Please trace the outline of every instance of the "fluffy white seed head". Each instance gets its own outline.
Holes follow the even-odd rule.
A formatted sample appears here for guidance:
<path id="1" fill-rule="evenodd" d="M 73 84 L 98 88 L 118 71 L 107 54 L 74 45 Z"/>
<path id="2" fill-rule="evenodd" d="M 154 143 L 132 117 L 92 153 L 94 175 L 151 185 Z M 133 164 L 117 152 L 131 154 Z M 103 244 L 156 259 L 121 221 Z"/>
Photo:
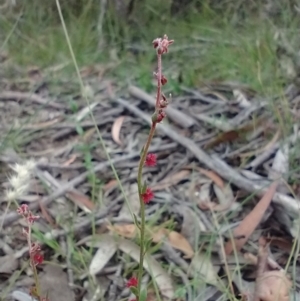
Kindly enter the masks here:
<path id="1" fill-rule="evenodd" d="M 16 200 L 18 196 L 17 195 L 16 191 L 11 189 L 10 189 L 6 191 L 6 197 L 7 201 L 12 201 Z"/>
<path id="2" fill-rule="evenodd" d="M 25 181 L 29 179 L 30 177 L 30 171 L 27 167 L 26 164 L 22 165 L 18 164 L 15 164 L 14 168 L 13 166 L 13 170 L 14 170 L 16 174 L 15 176 L 19 178 L 20 180 Z"/>
<path id="3" fill-rule="evenodd" d="M 11 186 L 13 189 L 17 189 L 19 186 L 23 184 L 22 182 L 21 184 L 20 177 L 18 175 L 14 175 L 9 178 L 9 182 Z"/>
<path id="4" fill-rule="evenodd" d="M 24 165 L 30 173 L 32 173 L 36 165 L 35 161 L 31 159 L 32 160 L 28 160 L 27 163 L 26 161 Z"/>
<path id="5" fill-rule="evenodd" d="M 35 167 L 35 162 L 31 160 L 30 160 L 22 164 L 15 164 L 12 168 L 14 171 L 16 173 L 9 178 L 9 182 L 11 186 L 11 189 L 6 191 L 6 197 L 9 201 L 18 199 L 19 198 L 25 194 L 28 189 L 29 184 L 32 172 Z"/>

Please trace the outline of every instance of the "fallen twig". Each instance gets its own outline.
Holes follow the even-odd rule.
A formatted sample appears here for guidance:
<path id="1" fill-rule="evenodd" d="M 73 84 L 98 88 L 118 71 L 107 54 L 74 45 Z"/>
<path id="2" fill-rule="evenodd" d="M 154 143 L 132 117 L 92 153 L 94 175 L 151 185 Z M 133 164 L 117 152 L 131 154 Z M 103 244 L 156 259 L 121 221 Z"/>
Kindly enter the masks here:
<path id="1" fill-rule="evenodd" d="M 159 124 L 157 130 L 164 134 L 189 150 L 198 160 L 209 168 L 218 173 L 222 177 L 240 188 L 252 193 L 262 196 L 266 192 L 267 188 L 257 183 L 254 183 L 248 179 L 244 177 L 236 170 L 231 167 L 217 156 L 210 156 L 196 145 L 192 140 L 179 134 L 171 125 Z M 292 216 L 297 216 L 300 208 L 300 201 L 285 195 L 276 192 L 272 200 L 276 203 L 283 206 Z M 138 108 L 132 105 L 127 101 L 121 98 L 115 99 L 115 101 L 129 110 L 133 113 L 141 118 L 150 125 L 151 123 L 151 118 L 146 114 Z"/>
<path id="2" fill-rule="evenodd" d="M 169 118 L 175 123 L 181 126 L 181 127 L 188 128 L 196 123 L 191 117 L 173 107 L 170 106 L 166 108 L 166 112 Z M 131 85 L 128 89 L 130 94 L 135 97 L 141 99 L 149 104 L 154 106 L 155 105 L 155 101 L 154 97 L 153 97 L 137 87 Z"/>
<path id="3" fill-rule="evenodd" d="M 45 106 L 51 107 L 57 109 L 65 109 L 65 106 L 59 103 L 53 101 L 47 100 L 36 94 L 32 93 L 21 92 L 11 91 L 5 91 L 0 93 L 0 99 L 9 99 L 24 100 L 28 99 L 36 103 L 41 104 Z"/>

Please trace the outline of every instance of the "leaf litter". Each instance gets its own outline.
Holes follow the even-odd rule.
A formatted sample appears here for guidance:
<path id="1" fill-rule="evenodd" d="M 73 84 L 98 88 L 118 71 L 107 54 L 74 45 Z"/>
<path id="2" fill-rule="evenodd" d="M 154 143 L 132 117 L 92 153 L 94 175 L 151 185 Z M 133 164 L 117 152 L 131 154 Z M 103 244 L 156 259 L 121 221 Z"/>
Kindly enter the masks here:
<path id="1" fill-rule="evenodd" d="M 148 254 L 147 274 L 158 284 L 161 295 L 168 299 L 175 297 L 177 289 L 184 283 L 197 281 L 209 287 L 214 286 L 213 292 L 225 298 L 226 287 L 232 280 L 236 285 L 239 280 L 251 288 L 254 283 L 262 283 L 268 290 L 257 290 L 262 301 L 275 297 L 270 281 L 277 286 L 278 279 L 289 285 L 281 270 L 286 262 L 298 228 L 299 191 L 292 181 L 299 178 L 298 171 L 292 171 L 290 152 L 296 147 L 299 131 L 296 124 L 284 138 L 275 118 L 267 108 L 268 99 L 258 101 L 255 92 L 238 83 L 212 82 L 209 89 L 204 87 L 194 90 L 182 88 L 179 96 L 174 96 L 168 110 L 169 124 L 160 126 L 150 149 L 158 155 L 158 166 L 153 167 L 142 176 L 153 185 L 155 199 L 147 208 L 147 227 L 153 253 Z M 72 83 L 46 85 L 44 90 L 32 92 L 29 84 L 21 87 L 10 77 L 11 85 L 1 84 L 0 102 L 1 110 L 0 139 L 4 141 L 9 132 L 18 136 L 21 142 L 16 148 L 0 155 L 3 168 L 25 157 L 34 157 L 37 162 L 37 171 L 44 175 L 48 174 L 46 188 L 42 178 L 37 177 L 25 201 L 43 217 L 37 224 L 37 231 L 47 239 L 50 227 L 53 241 L 41 241 L 47 259 L 51 264 L 64 266 L 57 273 L 46 268 L 39 273 L 55 286 L 55 277 L 65 294 L 68 290 L 68 278 L 73 274 L 76 285 L 87 292 L 90 300 L 113 295 L 113 286 L 117 300 L 129 296 L 124 289 L 124 279 L 135 272 L 138 252 L 138 230 L 132 219 L 132 212 L 139 219 L 139 201 L 135 182 L 140 149 L 146 137 L 144 129 L 152 113 L 153 96 L 134 86 L 119 91 L 117 95 L 132 95 L 125 99 L 114 97 L 115 82 L 105 80 L 101 84 L 88 72 L 84 77 L 86 91 L 93 100 L 88 107 L 78 91 L 78 87 Z M 8 286 L 9 279 L 22 264 L 23 256 L 16 256 L 6 250 L 22 250 L 26 244 L 20 233 L 19 219 L 11 207 L 5 214 L 5 199 L 1 208 L 0 224 L 4 225 L 1 233 L 4 243 L 1 247 L 0 267 L 1 289 Z M 263 236 L 270 240 L 268 263 L 269 269 L 262 278 L 247 279 L 249 269 L 254 276 L 257 270 L 255 260 L 245 260 L 244 253 L 255 259 L 259 253 L 259 239 Z M 129 200 L 130 211 L 126 205 L 104 151 L 100 146 L 95 126 L 88 116 L 91 110 L 105 143 Z M 62 240 L 70 234 L 75 241 L 74 256 L 66 260 L 66 256 L 56 256 Z M 287 92 L 288 103 L 292 106 L 292 120 L 297 120 L 297 99 Z M 94 236 L 95 242 L 85 246 L 76 244 L 90 236 L 92 229 L 104 234 Z M 241 280 L 224 273 L 226 259 L 230 271 L 239 270 Z M 12 285 L 10 290 L 22 301 L 19 288 Z M 122 284 L 111 285 L 111 275 L 116 276 Z M 5 171 L 1 177 L 1 187 L 5 188 L 7 179 Z M 220 255 L 220 242 L 228 255 L 225 259 Z M 193 286 L 188 296 L 201 293 Z M 19 276 L 24 283 L 29 276 L 24 272 Z M 77 111 L 70 108 L 70 98 L 76 105 Z M 89 275 L 96 281 L 96 288 L 89 282 Z M 182 270 L 182 274 L 173 272 L 173 266 Z M 281 247 L 279 238 L 284 238 L 285 248 Z M 237 257 L 243 265 L 234 258 L 234 250 L 238 251 Z M 299 289 L 300 285 L 296 277 L 294 286 Z M 73 300 L 70 291 L 65 300 Z M 202 295 L 201 300 L 206 301 L 209 295 Z M 278 110 L 284 110 L 279 101 Z M 288 266 L 288 275 L 294 276 Z M 14 155 L 21 150 L 22 156 Z M 108 94 L 107 85 L 113 93 Z M 47 74 L 42 78 L 47 83 Z M 271 208 L 270 216 L 265 212 Z M 165 265 L 166 260 L 170 263 L 170 267 Z M 245 293 L 239 290 L 237 296 Z M 284 291 L 282 299 L 287 299 Z"/>

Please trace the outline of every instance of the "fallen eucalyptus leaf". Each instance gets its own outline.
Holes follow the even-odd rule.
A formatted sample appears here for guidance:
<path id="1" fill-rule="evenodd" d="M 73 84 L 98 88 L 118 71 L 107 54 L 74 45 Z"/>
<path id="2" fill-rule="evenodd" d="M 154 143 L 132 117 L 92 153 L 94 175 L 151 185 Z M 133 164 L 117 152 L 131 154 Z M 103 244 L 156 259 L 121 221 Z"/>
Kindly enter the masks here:
<path id="1" fill-rule="evenodd" d="M 123 207 L 121 209 L 118 216 L 120 218 L 128 219 L 132 219 L 132 214 L 134 214 L 138 215 L 140 210 L 140 202 L 136 183 L 130 185 L 128 193 L 128 204 L 124 201 Z"/>
<path id="2" fill-rule="evenodd" d="M 44 273 L 39 273 L 39 283 L 41 291 L 42 297 L 48 296 L 48 300 L 56 300 L 73 301 L 75 300 L 75 296 L 72 290 L 69 285 L 67 275 L 60 266 L 52 265 L 46 265 L 44 268 Z"/>
<path id="3" fill-rule="evenodd" d="M 194 251 L 187 239 L 184 237 L 179 233 L 174 231 L 170 231 L 166 229 L 162 228 L 161 228 L 156 231 L 154 231 L 151 235 L 153 242 L 157 243 L 161 242 L 165 240 L 167 244 L 168 243 L 174 248 L 181 251 L 185 254 L 185 258 L 192 258 L 194 255 Z"/>
<path id="4" fill-rule="evenodd" d="M 228 241 L 225 245 L 225 251 L 227 255 L 230 255 L 234 248 L 239 252 L 249 238 L 250 236 L 261 221 L 264 215 L 270 204 L 278 186 L 278 182 L 273 182 L 270 186 L 264 195 L 252 210 L 241 222 L 238 227 L 235 228 L 233 232 L 234 237 L 238 237 L 232 241 Z"/>
<path id="5" fill-rule="evenodd" d="M 18 267 L 18 262 L 17 258 L 13 255 L 7 255 L 0 257 L 0 274 L 12 274 Z"/>
<path id="6" fill-rule="evenodd" d="M 98 242 L 97 243 L 98 249 L 93 258 L 91 262 L 89 267 L 89 271 L 90 275 L 94 276 L 100 272 L 109 261 L 113 255 L 114 255 L 117 250 L 117 244 L 116 240 L 112 236 L 105 234 L 106 235 L 101 235 Z"/>
<path id="7" fill-rule="evenodd" d="M 263 273 L 261 277 L 256 280 L 258 284 L 256 290 L 257 288 L 256 294 L 260 301 L 272 301 L 276 300 L 281 301 L 289 301 L 289 292 L 292 286 L 292 284 L 283 271 L 278 271 L 267 271 Z"/>
<path id="8" fill-rule="evenodd" d="M 170 276 L 166 272 L 155 259 L 145 254 L 144 267 L 149 273 L 157 284 L 163 296 L 164 296 L 170 299 L 174 298 L 174 288 Z M 140 250 L 138 246 L 132 242 L 128 240 L 124 239 L 119 239 L 119 249 L 123 252 L 127 254 L 139 263 Z"/>
<path id="9" fill-rule="evenodd" d="M 11 295 L 12 298 L 18 301 L 37 301 L 37 300 L 28 294 L 24 292 L 17 290 L 16 290 L 12 292 Z"/>
<path id="10" fill-rule="evenodd" d="M 203 277 L 206 283 L 217 286 L 218 284 L 218 274 L 217 276 L 218 269 L 212 264 L 210 256 L 207 255 L 203 253 L 197 253 L 195 254 L 193 260 L 192 258 L 191 266 L 193 275 L 197 275 Z"/>
<path id="11" fill-rule="evenodd" d="M 122 143 L 119 136 L 123 122 L 124 122 L 125 116 L 119 116 L 114 122 L 112 128 L 112 137 L 115 142 L 119 145 L 122 145 Z"/>

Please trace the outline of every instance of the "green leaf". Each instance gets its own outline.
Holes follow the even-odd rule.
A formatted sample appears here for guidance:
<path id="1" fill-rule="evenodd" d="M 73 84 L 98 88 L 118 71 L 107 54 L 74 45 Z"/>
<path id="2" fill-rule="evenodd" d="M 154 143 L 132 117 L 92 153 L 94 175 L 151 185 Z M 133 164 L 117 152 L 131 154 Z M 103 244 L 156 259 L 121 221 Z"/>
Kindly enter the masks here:
<path id="1" fill-rule="evenodd" d="M 147 290 L 146 289 L 142 289 L 140 294 L 139 301 L 146 301 L 147 297 Z"/>
<path id="2" fill-rule="evenodd" d="M 145 240 L 144 244 L 144 248 L 145 250 L 144 254 L 146 254 L 146 253 L 150 248 L 152 243 L 152 239 L 147 239 L 149 240 Z"/>
<path id="3" fill-rule="evenodd" d="M 134 214 L 133 213 L 134 222 L 136 226 L 140 229 L 139 221 L 138 220 L 136 215 Z"/>
<path id="4" fill-rule="evenodd" d="M 152 116 L 152 118 L 151 118 L 153 123 L 157 122 L 158 115 L 156 111 Z"/>
<path id="5" fill-rule="evenodd" d="M 139 297 L 139 293 L 137 287 L 132 287 L 134 286 L 130 287 L 131 292 L 137 297 Z"/>

